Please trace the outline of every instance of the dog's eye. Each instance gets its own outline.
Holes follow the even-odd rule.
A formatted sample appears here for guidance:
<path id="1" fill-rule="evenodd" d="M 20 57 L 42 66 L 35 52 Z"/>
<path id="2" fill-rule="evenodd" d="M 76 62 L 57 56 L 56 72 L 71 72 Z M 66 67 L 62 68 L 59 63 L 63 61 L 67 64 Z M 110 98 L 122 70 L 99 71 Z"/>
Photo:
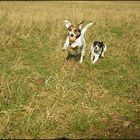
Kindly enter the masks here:
<path id="1" fill-rule="evenodd" d="M 70 32 L 72 30 L 70 26 L 68 29 Z"/>

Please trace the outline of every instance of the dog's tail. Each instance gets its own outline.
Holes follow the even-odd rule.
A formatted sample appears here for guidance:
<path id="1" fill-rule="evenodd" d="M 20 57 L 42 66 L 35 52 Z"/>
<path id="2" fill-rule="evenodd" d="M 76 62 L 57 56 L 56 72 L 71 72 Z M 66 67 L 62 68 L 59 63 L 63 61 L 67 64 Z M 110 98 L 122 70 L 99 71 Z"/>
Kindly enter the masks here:
<path id="1" fill-rule="evenodd" d="M 88 28 L 90 28 L 93 24 L 94 23 L 90 23 L 88 24 L 82 29 L 81 34 L 82 35 L 84 35 Z"/>

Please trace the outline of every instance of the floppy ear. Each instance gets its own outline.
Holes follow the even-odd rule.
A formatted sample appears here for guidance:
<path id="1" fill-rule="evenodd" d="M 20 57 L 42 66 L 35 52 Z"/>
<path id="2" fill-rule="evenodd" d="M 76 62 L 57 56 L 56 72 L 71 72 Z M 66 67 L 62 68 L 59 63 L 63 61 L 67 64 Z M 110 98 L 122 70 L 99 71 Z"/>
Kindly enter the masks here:
<path id="1" fill-rule="evenodd" d="M 64 20 L 65 25 L 67 29 L 72 25 L 68 20 Z"/>
<path id="2" fill-rule="evenodd" d="M 101 41 L 102 46 L 104 46 L 104 43 Z"/>
<path id="3" fill-rule="evenodd" d="M 82 27 L 82 26 L 84 22 L 83 20 L 82 22 L 78 24 L 78 27 L 81 31 Z"/>

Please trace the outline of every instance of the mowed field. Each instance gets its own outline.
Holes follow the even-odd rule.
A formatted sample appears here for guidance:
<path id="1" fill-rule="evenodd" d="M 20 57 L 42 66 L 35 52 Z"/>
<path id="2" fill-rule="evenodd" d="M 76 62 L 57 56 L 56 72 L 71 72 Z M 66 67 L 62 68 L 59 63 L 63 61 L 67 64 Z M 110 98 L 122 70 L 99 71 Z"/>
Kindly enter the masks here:
<path id="1" fill-rule="evenodd" d="M 74 2 L 70 1 L 54 2 L 16 2 L 0 2 L 0 138 L 88 138 L 140 138 L 140 2 L 99 2 Z M 66 61 L 67 52 L 63 52 L 62 49 L 67 35 L 67 31 L 64 25 L 64 18 L 75 24 L 77 24 L 84 20 L 84 26 L 90 22 L 94 23 L 93 27 L 88 30 L 85 35 L 87 43 L 87 48 L 85 58 L 82 64 L 77 61 Z M 107 51 L 105 58 L 101 59 L 94 65 L 91 64 L 90 57 L 90 47 L 93 41 L 100 39 L 107 45 Z M 44 82 L 48 80 L 46 84 Z"/>

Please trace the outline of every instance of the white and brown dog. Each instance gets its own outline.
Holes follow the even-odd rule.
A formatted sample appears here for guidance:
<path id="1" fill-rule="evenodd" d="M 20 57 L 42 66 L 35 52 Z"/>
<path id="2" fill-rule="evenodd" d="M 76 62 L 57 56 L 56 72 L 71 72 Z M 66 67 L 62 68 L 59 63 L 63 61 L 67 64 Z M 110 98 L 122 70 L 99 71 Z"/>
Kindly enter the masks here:
<path id="1" fill-rule="evenodd" d="M 75 50 L 79 48 L 80 50 L 81 55 L 80 58 L 80 63 L 84 62 L 83 61 L 83 58 L 85 54 L 86 42 L 84 36 L 85 33 L 89 27 L 92 27 L 90 26 L 94 23 L 91 23 L 87 24 L 82 30 L 82 26 L 83 22 L 79 23 L 81 24 L 75 25 L 74 25 L 70 22 L 66 20 L 64 20 L 65 25 L 68 30 L 68 35 L 65 42 L 64 47 L 62 50 L 66 50 L 68 46 L 69 47 L 70 45 L 70 48 Z"/>
<path id="2" fill-rule="evenodd" d="M 99 41 L 95 41 L 91 47 L 91 58 L 92 64 L 95 64 L 97 60 L 101 57 L 104 57 L 104 53 L 106 52 L 107 48 L 105 44 L 103 42 Z"/>

